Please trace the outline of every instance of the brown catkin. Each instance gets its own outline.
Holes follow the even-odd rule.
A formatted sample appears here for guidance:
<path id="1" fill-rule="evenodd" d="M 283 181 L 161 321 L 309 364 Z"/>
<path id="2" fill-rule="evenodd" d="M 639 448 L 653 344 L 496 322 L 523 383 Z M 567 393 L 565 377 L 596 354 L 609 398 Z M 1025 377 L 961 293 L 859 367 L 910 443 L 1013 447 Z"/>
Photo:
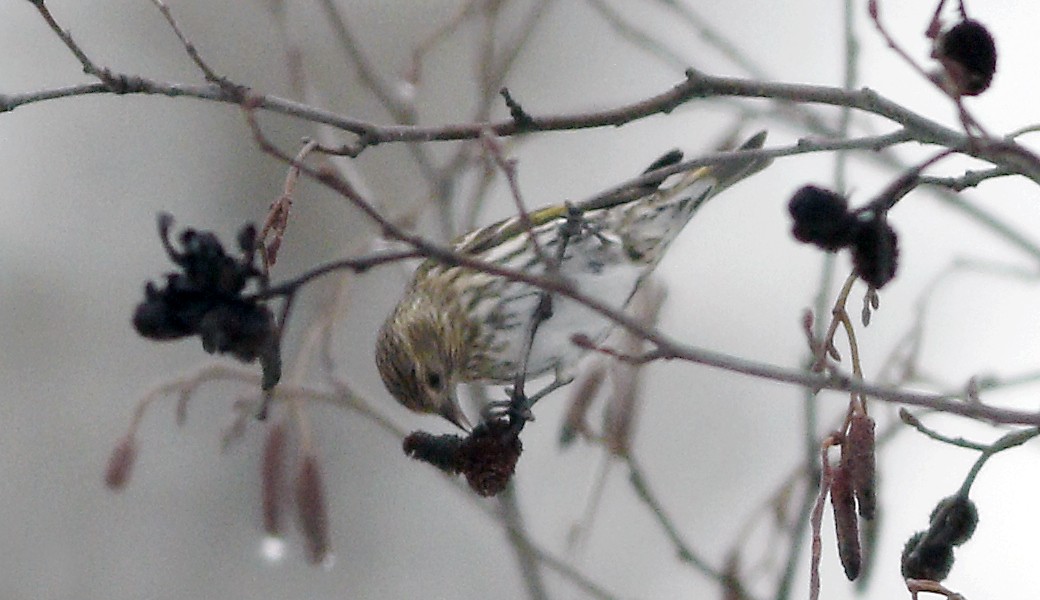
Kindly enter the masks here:
<path id="1" fill-rule="evenodd" d="M 328 554 L 329 548 L 328 521 L 321 474 L 318 461 L 316 456 L 309 454 L 304 456 L 296 481 L 296 505 L 300 526 L 306 542 L 308 558 L 314 564 L 321 563 Z"/>
<path id="2" fill-rule="evenodd" d="M 845 441 L 841 447 L 841 464 L 848 474 L 854 495 L 857 502 L 859 515 L 865 519 L 873 519 L 876 514 L 876 468 L 875 445 L 875 424 L 872 418 L 865 414 L 857 413 L 852 416 Z"/>
<path id="3" fill-rule="evenodd" d="M 269 429 L 264 448 L 261 465 L 261 493 L 264 528 L 267 533 L 273 536 L 282 535 L 282 515 L 286 437 L 286 429 L 284 423 L 278 423 Z"/>
<path id="4" fill-rule="evenodd" d="M 136 442 L 132 435 L 126 435 L 113 450 L 108 463 L 105 474 L 105 485 L 112 490 L 119 490 L 123 488 L 128 480 L 136 457 Z"/>
<path id="5" fill-rule="evenodd" d="M 850 581 L 854 581 L 859 575 L 861 564 L 861 551 L 855 501 L 849 474 L 841 464 L 833 469 L 830 493 L 836 531 L 838 553 L 846 575 Z"/>

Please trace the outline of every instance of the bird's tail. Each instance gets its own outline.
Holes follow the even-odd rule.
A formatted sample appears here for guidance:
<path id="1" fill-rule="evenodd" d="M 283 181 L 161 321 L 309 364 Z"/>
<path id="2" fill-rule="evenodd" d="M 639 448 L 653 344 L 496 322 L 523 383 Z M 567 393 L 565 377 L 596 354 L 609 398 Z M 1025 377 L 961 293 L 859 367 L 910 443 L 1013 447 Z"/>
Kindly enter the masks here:
<path id="1" fill-rule="evenodd" d="M 675 238 L 704 202 L 736 183 L 760 171 L 770 164 L 771 159 L 759 157 L 745 157 L 695 169 L 683 174 L 673 183 L 662 184 L 659 188 L 636 201 L 620 206 L 616 214 L 620 221 L 613 229 L 623 233 L 625 248 L 631 258 L 654 265 L 663 254 L 669 243 Z M 763 147 L 767 134 L 762 130 L 742 144 L 737 150 L 754 150 Z M 681 153 L 673 151 L 652 164 L 648 172 L 677 163 L 682 159 Z"/>

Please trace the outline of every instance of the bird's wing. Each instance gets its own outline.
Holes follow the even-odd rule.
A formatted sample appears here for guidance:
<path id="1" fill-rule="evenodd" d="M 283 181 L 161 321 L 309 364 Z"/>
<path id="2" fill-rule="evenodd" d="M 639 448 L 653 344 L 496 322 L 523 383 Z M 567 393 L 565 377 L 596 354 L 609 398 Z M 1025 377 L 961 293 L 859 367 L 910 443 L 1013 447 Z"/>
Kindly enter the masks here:
<path id="1" fill-rule="evenodd" d="M 542 208 L 528 213 L 530 224 L 526 223 L 519 215 L 508 218 L 491 225 L 476 230 L 457 239 L 453 244 L 454 249 L 461 254 L 470 255 L 479 255 L 507 240 L 526 232 L 528 227 L 537 228 L 545 224 L 565 217 L 567 213 L 567 206 L 559 204 Z"/>

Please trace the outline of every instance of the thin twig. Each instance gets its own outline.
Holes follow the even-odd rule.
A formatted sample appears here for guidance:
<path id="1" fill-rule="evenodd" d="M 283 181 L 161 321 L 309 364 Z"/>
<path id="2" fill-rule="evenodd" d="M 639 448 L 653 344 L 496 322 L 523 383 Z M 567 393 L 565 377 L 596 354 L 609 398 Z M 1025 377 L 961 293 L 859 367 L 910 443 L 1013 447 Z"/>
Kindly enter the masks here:
<path id="1" fill-rule="evenodd" d="M 962 496 L 967 497 L 978 474 L 987 461 L 996 454 L 1011 448 L 1024 444 L 1040 435 L 1040 428 L 1032 427 L 1011 432 L 1006 434 L 992 444 L 984 448 L 981 454 L 971 468 L 958 492 Z"/>
<path id="2" fill-rule="evenodd" d="M 1040 425 L 1040 413 L 1013 410 L 976 403 L 966 404 L 948 395 L 918 393 L 853 379 L 836 372 L 822 375 L 783 368 L 677 342 L 656 329 L 646 327 L 622 311 L 575 289 L 571 284 L 558 278 L 539 276 L 513 270 L 457 253 L 418 236 L 406 233 L 382 216 L 346 182 L 327 170 L 317 170 L 300 164 L 301 171 L 341 194 L 377 223 L 387 236 L 411 245 L 418 253 L 449 264 L 465 267 L 526 284 L 567 297 L 606 317 L 618 325 L 635 333 L 655 345 L 661 358 L 685 360 L 755 377 L 800 385 L 812 389 L 826 389 L 864 394 L 889 402 L 928 407 L 953 414 L 1011 424 Z M 293 161 L 266 139 L 248 110 L 247 113 L 256 138 L 264 151 L 290 165 Z M 747 151 L 757 156 L 760 151 Z"/>
<path id="3" fill-rule="evenodd" d="M 111 91 L 105 76 L 105 72 L 92 61 L 86 53 L 73 38 L 70 31 L 62 28 L 57 22 L 46 5 L 45 0 L 30 0 L 50 28 L 73 54 L 80 63 L 84 73 L 97 77 L 101 79 L 106 91 Z"/>
<path id="4" fill-rule="evenodd" d="M 336 2 L 332 0 L 321 0 L 320 5 L 325 12 L 339 46 L 348 57 L 355 68 L 362 84 L 376 97 L 387 112 L 396 123 L 405 125 L 414 124 L 417 120 L 416 110 L 414 104 L 414 90 L 410 90 L 411 94 L 396 90 L 379 74 L 375 66 L 364 53 L 356 37 L 349 27 L 347 19 Z M 409 143 L 406 148 L 429 186 L 434 187 L 438 176 L 437 171 L 429 152 L 419 144 Z M 402 82 L 402 90 L 415 84 Z"/>
<path id="5" fill-rule="evenodd" d="M 504 43 L 496 55 L 490 54 L 494 49 L 485 43 L 485 53 L 478 64 L 477 80 L 482 82 L 484 88 L 478 91 L 477 107 L 472 114 L 472 122 L 487 123 L 499 93 L 538 24 L 548 12 L 548 8 L 554 0 L 540 0 L 530 9 L 518 28 L 518 32 L 511 40 Z M 462 144 L 441 170 L 441 182 L 437 189 L 439 200 L 446 208 L 448 199 L 445 195 L 448 181 L 459 173 L 469 160 L 470 152 L 469 144 Z M 529 122 L 511 119 L 516 127 L 515 133 L 522 133 Z M 498 13 L 494 12 L 489 20 L 494 20 Z M 488 27 L 494 27 L 494 23 L 489 22 Z M 488 0 L 495 3 L 501 0 Z"/>
<path id="6" fill-rule="evenodd" d="M 846 279 L 834 302 L 831 312 L 831 319 L 825 335 L 816 342 L 816 352 L 815 359 L 810 368 L 811 371 L 818 372 L 822 370 L 825 364 L 828 353 L 833 352 L 835 335 L 839 326 L 842 322 L 843 318 L 847 319 L 846 304 L 853 285 L 858 279 L 855 273 L 851 273 Z"/>
<path id="7" fill-rule="evenodd" d="M 814 506 L 813 492 L 819 493 L 823 479 L 821 468 L 813 469 L 817 453 L 819 397 L 807 389 L 803 397 L 804 431 L 806 467 L 802 472 L 807 480 L 805 496 L 801 504 L 798 518 L 800 522 L 808 521 Z M 846 0 L 843 4 L 844 66 L 843 87 L 849 91 L 858 85 L 859 63 L 859 46 L 854 19 L 858 6 L 851 0 Z M 804 543 L 808 528 L 798 527 L 793 533 L 786 565 L 777 589 L 776 600 L 786 600 L 791 594 L 801 547 Z M 836 258 L 834 254 L 828 253 L 821 268 L 815 305 L 816 329 L 822 328 L 827 299 L 833 284 L 835 272 Z M 836 150 L 833 177 L 835 190 L 840 194 L 845 194 L 847 190 L 849 152 L 845 149 Z M 836 139 L 849 139 L 853 112 L 850 107 L 841 107 Z M 751 71 L 753 76 L 762 74 Z M 830 346 L 833 341 L 824 341 Z"/>
<path id="8" fill-rule="evenodd" d="M 724 56 L 742 69 L 745 73 L 754 78 L 762 80 L 767 80 L 771 78 L 766 70 L 756 63 L 736 44 L 694 10 L 690 4 L 673 0 L 654 0 L 659 4 L 663 5 L 679 16 L 680 20 L 696 32 L 706 42 L 717 50 Z"/>
<path id="9" fill-rule="evenodd" d="M 507 159 L 500 146 L 493 136 L 487 134 L 481 137 L 484 149 L 504 175 L 521 224 L 526 233 L 527 237 L 540 264 L 545 265 L 547 269 L 552 268 L 553 262 L 547 254 L 538 239 L 534 231 L 534 226 L 525 202 L 524 202 L 517 177 L 516 164 L 515 159 Z"/>
<path id="10" fill-rule="evenodd" d="M 227 80 L 215 73 L 202 58 L 196 47 L 185 35 L 174 18 L 168 6 L 161 0 L 152 0 L 153 4 L 157 7 L 185 49 L 188 55 L 195 64 L 203 73 L 206 80 L 215 83 L 221 83 Z"/>
<path id="11" fill-rule="evenodd" d="M 505 527 L 515 544 L 519 544 L 542 564 L 590 596 L 602 600 L 619 600 L 613 595 L 571 566 L 535 543 L 524 529 L 515 527 L 498 519 L 492 507 L 483 502 L 463 483 L 446 475 L 445 479 L 480 511 Z M 160 384 L 145 395 L 134 414 L 130 427 L 131 434 L 138 427 L 147 406 L 165 395 L 181 394 L 186 390 L 192 394 L 201 384 L 218 381 L 229 381 L 241 383 L 253 389 L 260 383 L 260 376 L 249 369 L 209 363 L 186 375 Z M 283 382 L 271 392 L 280 400 L 294 398 L 349 408 L 367 419 L 379 429 L 400 440 L 408 433 L 378 411 L 374 410 L 362 397 L 352 393 L 345 395 L 337 391 L 328 391 L 289 382 Z"/>
<path id="12" fill-rule="evenodd" d="M 924 435 L 934 440 L 954 446 L 980 451 L 984 451 L 988 446 L 970 441 L 962 437 L 954 438 L 947 436 L 927 427 L 912 413 L 904 408 L 900 408 L 899 413 L 900 419 L 906 424 L 911 426 Z"/>
<path id="13" fill-rule="evenodd" d="M 499 513 L 514 551 L 521 570 L 521 578 L 528 592 L 528 597 L 532 600 L 548 600 L 549 596 L 546 589 L 538 558 L 530 549 L 529 545 L 524 543 L 522 532 L 527 531 L 520 509 L 516 494 L 516 488 L 515 483 L 507 486 L 498 496 L 499 506 Z"/>
<path id="14" fill-rule="evenodd" d="M 332 26 L 336 41 L 354 66 L 362 83 L 379 101 L 396 122 L 403 124 L 414 123 L 416 118 L 414 106 L 393 89 L 378 72 L 375 65 L 365 54 L 360 44 L 348 25 L 348 20 L 334 0 L 320 0 L 319 4 L 326 16 L 326 22 Z"/>
<path id="15" fill-rule="evenodd" d="M 818 494 L 812 509 L 810 518 L 811 538 L 811 548 L 809 594 L 809 600 L 818 600 L 820 593 L 820 580 L 819 567 L 822 554 L 822 544 L 821 539 L 822 519 L 827 497 L 829 493 L 833 476 L 828 456 L 828 450 L 834 443 L 833 438 L 829 437 L 821 444 L 819 452 L 821 480 L 818 489 Z"/>
<path id="16" fill-rule="evenodd" d="M 482 0 L 466 0 L 458 10 L 412 48 L 412 60 L 406 77 L 414 86 L 421 82 L 424 60 L 436 45 L 453 34 L 475 11 Z"/>
<path id="17" fill-rule="evenodd" d="M 635 46 L 649 53 L 672 69 L 676 70 L 681 73 L 688 66 L 689 62 L 663 43 L 654 35 L 638 28 L 620 14 L 604 0 L 586 0 L 587 4 L 595 11 L 622 37 L 628 40 Z"/>
<path id="18" fill-rule="evenodd" d="M 710 565 L 707 560 L 698 555 L 683 538 L 678 529 L 655 495 L 650 488 L 642 469 L 631 454 L 623 457 L 629 469 L 629 480 L 638 498 L 646 505 L 677 551 L 679 559 L 695 568 L 703 574 L 720 583 L 724 582 L 724 573 Z"/>
<path id="19" fill-rule="evenodd" d="M 911 600 L 918 600 L 918 596 L 920 592 L 927 592 L 944 596 L 949 600 L 966 600 L 964 596 L 945 587 L 938 582 L 929 580 L 907 579 L 905 581 L 907 588 L 911 593 Z"/>
<path id="20" fill-rule="evenodd" d="M 967 154 L 1022 175 L 1040 183 L 1040 159 L 1016 143 L 992 138 L 976 139 L 969 145 L 967 136 L 920 115 L 867 89 L 852 90 L 823 86 L 766 82 L 743 79 L 711 76 L 689 69 L 686 80 L 670 90 L 638 102 L 607 110 L 555 116 L 532 116 L 530 125 L 518 125 L 515 120 L 453 124 L 434 126 L 400 125 L 380 126 L 270 95 L 249 94 L 252 108 L 273 111 L 332 126 L 358 135 L 357 141 L 344 149 L 354 156 L 369 146 L 392 142 L 478 139 L 487 129 L 497 136 L 508 136 L 529 131 L 575 130 L 620 125 L 656 114 L 667 113 L 688 102 L 708 97 L 731 97 L 764 98 L 849 107 L 885 118 L 906 127 L 916 141 L 954 148 L 964 147 Z M 118 81 L 120 93 L 158 94 L 173 97 L 186 96 L 239 104 L 243 98 L 217 85 L 193 86 L 153 81 L 143 77 L 111 76 L 107 81 Z M 64 88 L 56 96 L 54 90 L 27 94 L 0 96 L 0 112 L 45 99 L 113 91 L 111 83 L 98 86 L 87 85 Z"/>
<path id="21" fill-rule="evenodd" d="M 886 29 L 880 20 L 878 0 L 869 0 L 868 7 L 868 12 L 876 29 L 889 47 L 925 80 L 933 84 L 952 100 L 957 110 L 966 134 L 973 137 L 975 129 L 981 137 L 991 137 L 977 120 L 968 111 L 958 90 L 952 89 L 943 84 L 941 79 L 934 78 L 922 67 L 900 46 Z M 930 27 L 926 35 L 933 40 L 939 35 L 939 13 L 945 0 L 941 0 L 938 6 Z"/>
<path id="22" fill-rule="evenodd" d="M 416 251 L 389 251 L 375 253 L 360 257 L 342 259 L 323 264 L 310 270 L 298 277 L 268 288 L 246 298 L 249 299 L 263 299 L 290 295 L 311 281 L 326 275 L 345 270 L 349 270 L 359 273 L 363 272 L 373 267 L 414 258 L 421 257 L 420 253 Z"/>
<path id="23" fill-rule="evenodd" d="M 281 196 L 272 204 L 257 237 L 258 244 L 263 245 L 261 256 L 264 274 L 269 274 L 270 267 L 274 265 L 286 231 L 297 183 L 299 179 L 299 169 L 294 165 L 290 165 L 286 175 Z M 302 163 L 308 155 L 317 148 L 317 142 L 308 139 L 294 158 L 294 163 Z M 270 232 L 273 236 L 270 241 L 265 240 Z"/>
<path id="24" fill-rule="evenodd" d="M 963 175 L 954 177 L 921 176 L 919 180 L 920 184 L 930 185 L 948 188 L 955 192 L 959 192 L 969 188 L 975 187 L 985 181 L 992 179 L 1006 176 L 1011 174 L 1006 168 L 1000 167 L 995 167 L 987 169 L 973 170 L 966 171 Z"/>

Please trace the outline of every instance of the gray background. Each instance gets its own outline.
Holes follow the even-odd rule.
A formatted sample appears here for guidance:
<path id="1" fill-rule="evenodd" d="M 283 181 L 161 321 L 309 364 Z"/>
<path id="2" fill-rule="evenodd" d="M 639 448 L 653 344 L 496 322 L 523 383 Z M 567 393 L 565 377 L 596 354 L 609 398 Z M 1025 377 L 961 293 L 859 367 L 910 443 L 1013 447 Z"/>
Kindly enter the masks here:
<path id="1" fill-rule="evenodd" d="M 100 481 L 108 454 L 130 420 L 137 399 L 156 382 L 186 372 L 206 360 L 196 341 L 159 346 L 136 338 L 128 322 L 144 281 L 169 269 L 153 230 L 156 211 L 171 210 L 182 224 L 213 228 L 228 239 L 243 221 L 260 219 L 280 191 L 285 169 L 258 151 L 237 109 L 186 99 L 96 96 L 26 106 L 0 116 L 0 469 L 0 598 L 156 599 L 207 598 L 522 598 L 518 570 L 502 532 L 471 498 L 399 452 L 399 442 L 353 413 L 329 406 L 309 406 L 324 466 L 336 560 L 327 570 L 307 565 L 293 536 L 285 560 L 271 564 L 259 555 L 258 460 L 264 429 L 252 425 L 238 446 L 221 455 L 220 439 L 240 387 L 207 385 L 194 397 L 185 427 L 174 425 L 174 399 L 163 400 L 145 417 L 134 475 L 126 491 L 113 495 Z M 800 312 L 812 302 L 822 256 L 790 240 L 785 205 L 790 193 L 805 182 L 830 183 L 833 158 L 820 155 L 784 160 L 700 213 L 659 270 L 671 290 L 660 325 L 680 341 L 793 367 L 804 354 Z M 688 364 L 650 366 L 635 451 L 689 540 L 717 565 L 740 525 L 801 458 L 801 391 Z M 532 113 L 604 108 L 662 91 L 681 77 L 625 43 L 581 1 L 562 0 L 551 11 L 507 84 Z M 1018 374 L 1037 366 L 1038 294 L 1036 282 L 967 273 L 945 280 L 929 313 L 922 369 L 951 388 L 974 374 Z M 517 151 L 524 194 L 535 205 L 589 195 L 635 174 L 666 148 L 701 151 L 734 122 L 724 104 L 691 104 L 671 114 L 619 129 L 548 134 Z M 961 550 L 949 585 L 969 597 L 1024 597 L 1035 594 L 1036 448 L 1030 445 L 992 461 L 972 492 L 984 517 L 975 539 Z M 902 266 L 870 328 L 859 332 L 869 377 L 912 321 L 914 304 L 930 281 L 956 257 L 985 258 L 1028 268 L 1027 258 L 921 192 L 892 213 L 902 241 Z M 574 563 L 620 597 L 666 598 L 717 595 L 715 585 L 682 565 L 615 467 L 589 538 Z M 778 80 L 840 85 L 843 60 L 839 2 L 692 2 Z M 885 518 L 873 598 L 905 595 L 895 565 L 904 539 L 923 526 L 934 501 L 956 488 L 975 455 L 903 433 L 887 449 L 881 464 Z M 519 499 L 534 539 L 562 554 L 568 528 L 580 517 L 602 459 L 597 448 L 556 449 L 555 439 L 563 398 L 541 404 L 518 469 Z M 54 1 L 48 5 L 99 63 L 162 80 L 200 80 L 155 8 L 146 0 Z M 283 48 L 264 2 L 172 2 L 180 22 L 216 70 L 263 92 L 289 94 Z M 1002 61 L 992 91 L 968 103 L 991 131 L 1004 132 L 1037 122 L 1036 42 L 1040 18 L 1032 1 L 972 5 L 997 36 Z M 15 93 L 84 81 L 78 66 L 27 2 L 0 2 L 0 92 Z M 378 382 L 370 355 L 375 330 L 406 278 L 401 268 L 368 273 L 352 288 L 347 322 L 336 332 L 342 374 L 407 429 L 441 427 L 396 408 Z M 388 77 L 404 70 L 412 43 L 448 15 L 458 2 L 341 1 L 365 49 Z M 341 252 L 366 229 L 342 200 L 304 182 L 275 278 L 286 278 Z M 387 122 L 337 50 L 317 8 L 292 5 L 292 19 L 315 84 L 328 107 L 351 116 Z M 470 112 L 474 35 L 472 28 L 431 56 L 422 97 L 424 123 L 464 121 Z M 884 50 L 860 11 L 857 17 L 863 48 L 861 82 L 933 118 L 954 125 L 950 103 Z M 402 147 L 370 149 L 356 162 L 372 192 L 385 203 L 412 203 L 423 192 Z M 625 3 L 626 11 L 704 70 L 740 74 L 714 50 L 649 3 Z M 1037 188 L 1011 179 L 986 183 L 970 196 L 1032 236 L 1040 223 Z M 910 50 L 924 56 L 929 3 L 887 2 L 885 18 Z M 865 201 L 892 176 L 854 160 L 849 181 L 855 203 Z M 827 598 L 851 597 L 826 532 L 822 577 Z M 288 148 L 310 129 L 265 115 L 267 131 Z M 989 428 L 944 418 L 933 423 L 959 435 L 992 440 Z M 990 397 L 1022 408 L 1035 406 L 1035 387 L 1023 386 Z M 507 192 L 500 184 L 482 223 L 510 212 Z M 754 123 L 771 129 L 771 143 L 791 143 L 800 132 L 776 123 Z M 317 285 L 300 303 L 304 315 L 328 296 L 329 285 Z M 554 598 L 582 596 L 550 575 Z M 840 414 L 845 400 L 830 394 L 826 414 Z M 802 563 L 795 597 L 805 596 L 807 565 Z M 943 171 L 954 175 L 967 164 L 950 162 Z"/>

